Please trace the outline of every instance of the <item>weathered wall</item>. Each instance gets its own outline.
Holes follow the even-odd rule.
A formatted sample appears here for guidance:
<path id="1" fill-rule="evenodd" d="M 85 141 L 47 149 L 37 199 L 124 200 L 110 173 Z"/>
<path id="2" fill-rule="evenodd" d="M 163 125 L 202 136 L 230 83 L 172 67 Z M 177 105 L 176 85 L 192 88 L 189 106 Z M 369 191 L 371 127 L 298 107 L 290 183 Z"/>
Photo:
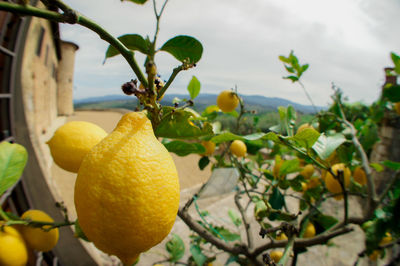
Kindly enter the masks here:
<path id="1" fill-rule="evenodd" d="M 38 136 L 45 133 L 47 128 L 57 116 L 57 88 L 56 71 L 58 67 L 58 59 L 56 53 L 55 43 L 52 36 L 51 26 L 49 22 L 43 19 L 33 18 L 29 28 L 22 66 L 21 80 L 22 86 L 23 100 L 26 107 L 26 112 L 28 125 L 31 131 Z M 44 30 L 43 41 L 40 42 L 42 29 Z M 38 49 L 40 49 L 40 55 L 37 54 Z M 43 7 L 40 2 L 39 7 Z"/>

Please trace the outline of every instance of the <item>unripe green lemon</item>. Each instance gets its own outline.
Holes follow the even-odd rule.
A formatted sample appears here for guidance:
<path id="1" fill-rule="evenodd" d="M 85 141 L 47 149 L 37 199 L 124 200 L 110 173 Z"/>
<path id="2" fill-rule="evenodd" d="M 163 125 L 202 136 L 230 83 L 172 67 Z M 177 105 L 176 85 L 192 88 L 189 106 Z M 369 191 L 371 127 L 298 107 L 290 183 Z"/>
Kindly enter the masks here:
<path id="1" fill-rule="evenodd" d="M 231 153 L 238 157 L 244 157 L 246 155 L 247 149 L 247 148 L 244 142 L 240 140 L 235 140 L 231 143 L 230 148 Z"/>
<path id="2" fill-rule="evenodd" d="M 36 228 L 24 225 L 18 227 L 26 243 L 29 247 L 38 251 L 42 251 L 44 252 L 49 251 L 55 247 L 58 241 L 59 237 L 59 228 L 54 228 L 49 231 L 46 231 L 40 228 Z M 44 222 L 48 222 L 53 223 L 54 221 L 51 217 L 44 212 L 40 210 L 28 210 L 22 214 L 21 219 L 29 219 L 33 221 Z M 46 229 L 50 228 L 50 226 L 45 226 L 42 228 Z"/>
<path id="3" fill-rule="evenodd" d="M 89 240 L 93 242 L 95 246 L 104 252 L 119 257 L 124 265 L 130 265 L 134 263 L 141 253 L 160 243 L 169 233 L 175 221 L 179 205 L 180 192 L 178 174 L 173 160 L 169 152 L 155 137 L 151 123 L 144 112 L 132 112 L 124 115 L 118 123 L 115 129 L 86 155 L 79 170 L 75 185 L 74 200 L 80 227 Z"/>
<path id="4" fill-rule="evenodd" d="M 202 141 L 201 144 L 205 147 L 206 151 L 201 155 L 208 156 L 212 155 L 215 150 L 216 144 L 214 142 L 210 141 Z"/>
<path id="5" fill-rule="evenodd" d="M 313 128 L 309 123 L 305 123 L 301 125 L 300 125 L 297 130 L 297 134 L 301 132 L 305 129 L 308 128 L 312 128 L 313 130 Z"/>
<path id="6" fill-rule="evenodd" d="M 223 112 L 228 113 L 233 111 L 237 107 L 239 103 L 239 99 L 237 95 L 237 94 L 232 91 L 227 90 L 220 93 L 217 98 L 217 105 L 221 110 Z"/>
<path id="7" fill-rule="evenodd" d="M 0 265 L 5 266 L 22 266 L 27 264 L 28 258 L 28 252 L 23 239 L 19 232 L 14 228 L 10 226 L 3 226 L 3 222 L 0 222 Z"/>
<path id="8" fill-rule="evenodd" d="M 63 125 L 56 130 L 52 138 L 46 143 L 49 145 L 50 151 L 55 163 L 64 170 L 77 173 L 81 163 L 85 155 L 97 144 L 104 138 L 107 134 L 102 128 L 92 123 L 83 121 L 72 121 Z"/>

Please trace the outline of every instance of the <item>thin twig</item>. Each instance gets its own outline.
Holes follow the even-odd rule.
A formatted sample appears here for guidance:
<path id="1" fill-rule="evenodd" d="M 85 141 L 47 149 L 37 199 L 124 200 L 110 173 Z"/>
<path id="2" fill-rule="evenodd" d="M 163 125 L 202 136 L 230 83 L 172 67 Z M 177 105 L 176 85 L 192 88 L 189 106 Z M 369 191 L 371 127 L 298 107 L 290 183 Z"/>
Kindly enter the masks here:
<path id="1" fill-rule="evenodd" d="M 253 239 L 250 228 L 250 224 L 247 220 L 247 218 L 245 212 L 245 211 L 239 200 L 240 200 L 240 191 L 236 192 L 234 199 L 234 201 L 241 215 L 244 228 L 245 228 L 247 239 L 247 244 L 249 249 L 253 248 Z"/>

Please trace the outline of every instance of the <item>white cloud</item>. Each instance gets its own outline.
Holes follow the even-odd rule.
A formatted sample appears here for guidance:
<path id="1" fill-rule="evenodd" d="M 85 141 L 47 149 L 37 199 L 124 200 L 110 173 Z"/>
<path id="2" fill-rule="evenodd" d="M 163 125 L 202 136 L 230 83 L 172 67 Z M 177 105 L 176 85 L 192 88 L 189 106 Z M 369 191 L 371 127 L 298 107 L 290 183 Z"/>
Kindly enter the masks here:
<path id="1" fill-rule="evenodd" d="M 400 9 L 399 4 L 394 1 L 366 0 L 349 1 L 293 0 L 280 1 L 266 0 L 204 0 L 200 1 L 188 0 L 170 0 L 162 18 L 158 48 L 164 42 L 175 35 L 184 34 L 192 35 L 201 41 L 204 47 L 203 57 L 196 68 L 180 74 L 170 91 L 185 93 L 186 86 L 193 74 L 202 82 L 202 91 L 216 93 L 221 90 L 238 86 L 239 91 L 244 94 L 259 94 L 272 97 L 280 97 L 307 104 L 307 99 L 300 87 L 282 78 L 286 73 L 278 59 L 278 55 L 287 55 L 292 48 L 302 62 L 311 64 L 309 70 L 304 74 L 303 82 L 316 103 L 325 104 L 329 101 L 331 82 L 335 82 L 353 102 L 359 100 L 370 102 L 376 99 L 383 81 L 383 67 L 390 65 L 389 52 L 398 49 L 399 37 L 394 31 L 396 25 L 400 25 L 400 17 L 395 15 Z M 121 57 L 112 58 L 102 65 L 107 44 L 87 29 L 67 25 L 62 27 L 62 38 L 76 42 L 81 48 L 77 53 L 75 82 L 77 89 L 75 94 L 77 98 L 106 93 L 120 93 L 119 86 L 135 76 Z M 128 33 L 138 33 L 144 36 L 154 34 L 155 22 L 151 1 L 142 6 L 120 1 L 70 0 L 67 3 L 99 23 L 116 36 Z M 165 80 L 178 63 L 170 54 L 160 53 L 157 57 L 159 71 Z M 138 62 L 142 66 L 144 57 L 139 57 Z M 104 89 L 88 89 L 98 87 L 99 83 Z M 158 9 L 162 3 L 158 1 Z M 115 88 L 114 92 L 109 88 Z"/>

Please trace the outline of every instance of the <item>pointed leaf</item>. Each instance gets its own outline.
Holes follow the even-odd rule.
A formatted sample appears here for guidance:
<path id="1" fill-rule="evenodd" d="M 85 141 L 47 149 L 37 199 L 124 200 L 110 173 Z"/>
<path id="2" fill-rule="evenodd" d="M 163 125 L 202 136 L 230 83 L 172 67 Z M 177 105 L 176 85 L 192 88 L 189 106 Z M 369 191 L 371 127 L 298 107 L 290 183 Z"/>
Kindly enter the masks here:
<path id="1" fill-rule="evenodd" d="M 192 153 L 201 154 L 205 152 L 206 151 L 204 147 L 204 146 L 198 143 L 190 143 L 182 141 L 175 140 L 169 142 L 163 143 L 169 152 L 173 152 L 179 156 L 186 156 Z"/>
<path id="2" fill-rule="evenodd" d="M 190 63 L 197 63 L 201 58 L 203 50 L 202 44 L 196 39 L 189 36 L 181 35 L 173 38 L 167 41 L 159 50 L 167 52 L 172 55 L 178 60 L 182 62 L 188 59 Z"/>
<path id="3" fill-rule="evenodd" d="M 248 135 L 242 136 L 237 135 L 230 132 L 226 132 L 214 137 L 210 140 L 217 144 L 230 141 L 236 140 L 249 141 L 261 139 L 277 141 L 279 140 L 276 134 L 272 132 L 264 133 L 256 133 Z"/>
<path id="4" fill-rule="evenodd" d="M 283 77 L 283 79 L 289 79 L 293 82 L 295 82 L 299 80 L 299 78 L 295 76 L 285 76 L 287 77 Z"/>
<path id="5" fill-rule="evenodd" d="M 284 56 L 279 56 L 279 58 L 278 56 L 279 60 L 283 62 L 284 63 L 285 63 L 289 64 L 290 62 L 289 58 L 288 58 Z"/>
<path id="6" fill-rule="evenodd" d="M 201 85 L 198 79 L 194 76 L 192 76 L 192 78 L 188 85 L 187 89 L 189 92 L 191 99 L 195 99 L 198 95 L 200 91 Z"/>
<path id="7" fill-rule="evenodd" d="M 169 261 L 175 262 L 182 258 L 184 255 L 185 250 L 185 246 L 183 241 L 180 237 L 180 236 L 176 234 L 172 234 L 172 238 L 165 244 L 166 249 L 170 255 Z"/>
<path id="8" fill-rule="evenodd" d="M 396 73 L 400 75 L 400 56 L 393 52 L 391 54 L 391 58 L 393 62 L 394 66 L 394 69 Z"/>
<path id="9" fill-rule="evenodd" d="M 299 145 L 307 149 L 310 149 L 318 139 L 320 137 L 320 133 L 314 129 L 312 128 L 307 128 L 299 132 L 293 137 L 291 139 L 293 140 Z"/>
<path id="10" fill-rule="evenodd" d="M 285 160 L 279 169 L 279 176 L 283 176 L 288 174 L 296 172 L 301 171 L 300 164 L 298 159 L 294 159 L 290 160 Z"/>
<path id="11" fill-rule="evenodd" d="M 0 145 L 0 196 L 8 189 L 14 185 L 19 179 L 22 174 L 28 158 L 26 149 L 22 145 L 18 144 L 12 144 L 8 142 L 1 142 Z"/>
<path id="12" fill-rule="evenodd" d="M 321 213 L 320 213 L 313 217 L 314 221 L 316 222 L 326 230 L 327 230 L 337 223 L 338 221 L 336 218 L 328 215 L 325 215 Z"/>
<path id="13" fill-rule="evenodd" d="M 194 124 L 191 120 L 197 118 L 194 112 L 188 110 L 188 108 L 181 110 L 176 110 L 172 107 L 164 107 L 163 110 L 164 115 L 160 123 L 155 130 L 156 137 L 161 137 L 177 139 L 196 139 L 201 136 L 209 136 L 213 135 L 213 131 L 212 126 L 209 122 L 202 122 L 200 126 Z"/>
<path id="14" fill-rule="evenodd" d="M 139 51 L 144 54 L 148 54 L 149 53 L 150 45 L 149 41 L 147 41 L 141 36 L 137 34 L 126 34 L 128 35 L 123 35 L 117 38 L 129 49 L 135 51 Z M 114 47 L 110 45 L 107 50 L 106 52 L 105 59 L 106 59 L 117 55 L 121 53 Z"/>
<path id="15" fill-rule="evenodd" d="M 206 156 L 204 156 L 199 160 L 198 165 L 200 170 L 203 170 L 210 162 L 209 158 Z"/>
<path id="16" fill-rule="evenodd" d="M 191 245 L 190 247 L 190 251 L 195 262 L 197 266 L 204 266 L 207 260 L 207 257 L 203 254 L 201 249 L 200 246 L 196 245 Z"/>
<path id="17" fill-rule="evenodd" d="M 340 145 L 346 141 L 345 136 L 344 138 L 343 134 L 337 133 L 337 134 L 330 136 L 326 136 L 323 134 L 321 134 L 317 141 L 315 143 L 312 147 L 313 150 L 317 153 L 320 158 L 324 160 L 328 158 L 332 152 L 336 150 Z"/>
<path id="18" fill-rule="evenodd" d="M 399 170 L 400 170 L 400 162 L 396 162 L 388 160 L 384 161 L 383 160 L 382 164 L 387 167 L 391 169 L 396 171 Z"/>
<path id="19" fill-rule="evenodd" d="M 278 188 L 276 187 L 275 186 L 270 197 L 268 201 L 272 208 L 276 210 L 280 210 L 285 204 L 285 200 L 282 194 Z"/>
<path id="20" fill-rule="evenodd" d="M 228 212 L 228 214 L 231 220 L 236 227 L 239 227 L 242 223 L 242 221 L 239 215 L 235 210 L 231 209 L 229 209 Z"/>

